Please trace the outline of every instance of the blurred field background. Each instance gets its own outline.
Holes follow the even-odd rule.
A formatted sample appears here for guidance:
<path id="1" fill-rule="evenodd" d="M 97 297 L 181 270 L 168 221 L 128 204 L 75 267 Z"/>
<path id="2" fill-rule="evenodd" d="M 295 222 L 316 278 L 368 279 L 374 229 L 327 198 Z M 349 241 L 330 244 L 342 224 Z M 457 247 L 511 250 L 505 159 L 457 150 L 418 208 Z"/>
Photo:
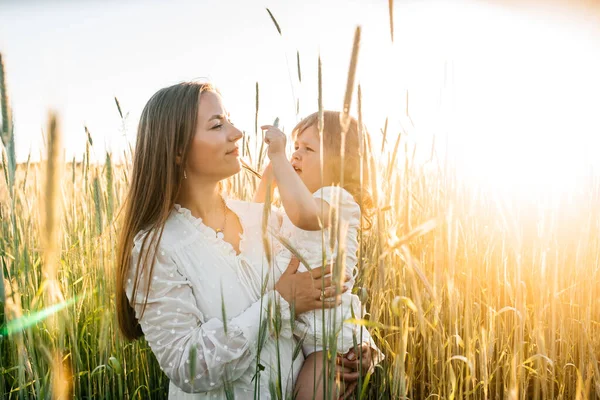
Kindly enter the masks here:
<path id="1" fill-rule="evenodd" d="M 600 176 L 591 165 L 584 174 L 568 175 L 568 186 L 550 185 L 539 189 L 533 181 L 528 192 L 491 191 L 489 182 L 464 180 L 457 166 L 446 157 L 447 147 L 434 140 L 426 145 L 414 141 L 407 130 L 382 127 L 370 127 L 374 141 L 372 170 L 378 181 L 374 189 L 378 206 L 372 229 L 361 233 L 361 263 L 357 291 L 363 295 L 369 312 L 370 329 L 387 358 L 357 392 L 357 397 L 373 399 L 429 398 L 522 399 L 536 398 L 583 399 L 600 397 Z M 114 263 L 119 211 L 128 184 L 129 148 L 117 154 L 101 147 L 102 137 L 84 129 L 85 150 L 72 159 L 66 157 L 60 114 L 50 113 L 42 130 L 44 149 L 40 160 L 17 161 L 9 97 L 10 77 L 2 67 L 2 179 L 0 185 L 0 240 L 2 319 L 0 343 L 0 392 L 7 398 L 165 398 L 167 382 L 145 342 L 125 343 L 116 331 L 114 299 Z M 231 181 L 231 196 L 250 199 L 257 181 L 244 170 Z M 246 132 L 243 157 L 259 172 L 265 160 L 257 154 L 260 133 Z M 110 100 L 113 114 L 126 126 L 127 112 L 115 98 Z M 353 105 L 360 114 L 363 101 L 361 93 L 354 92 Z M 299 66 L 290 65 L 291 73 L 301 75 Z M 257 82 L 255 111 L 258 115 L 259 86 Z"/>

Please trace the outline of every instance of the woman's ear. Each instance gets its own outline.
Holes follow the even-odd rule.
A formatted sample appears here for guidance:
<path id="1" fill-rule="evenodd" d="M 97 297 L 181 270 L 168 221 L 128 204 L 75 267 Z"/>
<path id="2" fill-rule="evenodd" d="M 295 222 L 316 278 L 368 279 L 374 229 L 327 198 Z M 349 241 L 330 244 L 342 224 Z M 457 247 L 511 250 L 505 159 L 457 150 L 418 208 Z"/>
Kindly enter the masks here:
<path id="1" fill-rule="evenodd" d="M 182 157 L 181 155 L 177 155 L 175 160 L 177 165 L 181 165 L 182 161 Z"/>

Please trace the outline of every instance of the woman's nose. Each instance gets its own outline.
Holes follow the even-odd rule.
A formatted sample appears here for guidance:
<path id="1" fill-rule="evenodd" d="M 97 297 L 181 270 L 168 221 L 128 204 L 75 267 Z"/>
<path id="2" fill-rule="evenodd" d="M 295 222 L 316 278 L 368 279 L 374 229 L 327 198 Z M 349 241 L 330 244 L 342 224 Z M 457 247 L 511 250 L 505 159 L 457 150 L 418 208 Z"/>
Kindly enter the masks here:
<path id="1" fill-rule="evenodd" d="M 230 138 L 231 141 L 235 142 L 243 137 L 243 134 L 240 130 L 235 127 L 233 127 L 233 131 Z"/>

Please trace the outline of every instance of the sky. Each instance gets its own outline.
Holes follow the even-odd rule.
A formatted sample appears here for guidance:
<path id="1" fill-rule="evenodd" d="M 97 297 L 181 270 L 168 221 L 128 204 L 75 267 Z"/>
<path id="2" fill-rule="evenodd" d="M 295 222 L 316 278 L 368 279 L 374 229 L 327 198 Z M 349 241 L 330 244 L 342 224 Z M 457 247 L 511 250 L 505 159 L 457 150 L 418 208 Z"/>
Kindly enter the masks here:
<path id="1" fill-rule="evenodd" d="M 399 133 L 427 159 L 434 136 L 440 158 L 448 152 L 467 175 L 479 182 L 501 182 L 505 185 L 531 187 L 531 183 L 551 185 L 569 181 L 598 164 L 594 153 L 600 146 L 600 73 L 600 21 L 598 9 L 591 1 L 394 1 L 394 42 L 390 36 L 388 1 L 256 1 L 252 0 L 210 1 L 7 1 L 0 2 L 0 51 L 3 55 L 14 118 L 17 161 L 43 158 L 43 134 L 49 109 L 59 111 L 65 146 L 65 159 L 81 159 L 85 151 L 85 125 L 94 139 L 93 157 L 102 162 L 108 149 L 117 157 L 135 140 L 137 121 L 146 102 L 157 89 L 182 81 L 209 78 L 219 89 L 235 124 L 254 138 L 255 90 L 259 86 L 259 124 L 271 123 L 277 116 L 288 134 L 299 119 L 317 110 L 317 68 L 319 55 L 323 66 L 323 95 L 325 108 L 341 110 L 355 28 L 361 25 L 362 35 L 357 77 L 362 89 L 364 119 L 378 149 L 382 138 L 381 130 L 388 117 L 388 146 L 392 146 Z M 265 8 L 271 9 L 283 32 L 278 33 Z M 127 118 L 122 122 L 113 99 L 117 97 Z M 300 57 L 301 82 L 297 70 L 297 53 Z"/>

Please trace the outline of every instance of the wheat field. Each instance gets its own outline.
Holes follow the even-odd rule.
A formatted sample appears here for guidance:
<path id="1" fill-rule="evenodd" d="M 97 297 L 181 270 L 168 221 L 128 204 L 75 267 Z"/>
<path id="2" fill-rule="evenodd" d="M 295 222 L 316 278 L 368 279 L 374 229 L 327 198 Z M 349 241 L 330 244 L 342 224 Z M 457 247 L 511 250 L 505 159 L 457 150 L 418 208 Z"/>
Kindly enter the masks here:
<path id="1" fill-rule="evenodd" d="M 592 178 L 577 191 L 558 199 L 543 199 L 531 204 L 503 202 L 457 181 L 451 173 L 437 172 L 412 163 L 407 146 L 404 167 L 397 168 L 387 161 L 398 153 L 386 154 L 378 170 L 380 178 L 379 205 L 372 230 L 362 233 L 360 277 L 357 286 L 365 289 L 372 331 L 387 359 L 377 368 L 363 394 L 367 398 L 588 398 L 600 395 L 599 355 L 600 351 L 599 303 L 600 275 L 600 182 Z M 0 246 L 4 287 L 4 322 L 1 343 L 0 390 L 10 398 L 47 397 L 61 375 L 76 398 L 140 398 L 164 396 L 166 380 L 144 342 L 125 343 L 116 332 L 114 297 L 114 252 L 118 226 L 115 220 L 127 186 L 128 166 L 114 166 L 108 153 L 104 165 L 71 162 L 51 167 L 60 170 L 60 180 L 51 181 L 46 164 L 20 164 L 12 174 L 4 157 Z M 251 175 L 243 172 L 232 183 L 232 195 L 248 199 L 256 183 Z M 54 277 L 51 270 L 43 235 L 56 235 Z M 64 212 L 48 233 L 46 206 L 51 203 Z M 42 315 L 50 304 L 60 306 L 52 313 Z"/>
<path id="2" fill-rule="evenodd" d="M 387 358 L 360 383 L 356 398 L 379 399 L 531 399 L 583 399 L 600 397 L 600 179 L 592 175 L 580 181 L 573 191 L 560 195 L 544 193 L 530 199 L 502 197 L 463 182 L 452 167 L 433 157 L 424 162 L 415 160 L 415 148 L 398 133 L 387 137 L 389 145 L 373 151 L 381 156 L 371 162 L 376 205 L 372 229 L 360 232 L 359 276 L 355 290 L 367 305 L 369 329 Z M 14 138 L 9 133 L 10 110 L 3 106 L 4 144 L 0 190 L 1 329 L 0 344 L 0 392 L 8 399 L 41 398 L 165 398 L 168 383 L 145 341 L 125 342 L 118 333 L 115 314 L 115 254 L 120 208 L 127 189 L 131 153 L 124 154 L 124 163 L 114 164 L 112 154 L 106 153 L 104 163 L 92 163 L 89 156 L 95 141 L 90 131 L 82 163 L 63 159 L 61 148 L 60 116 L 50 115 L 45 133 L 49 157 L 43 163 L 14 163 Z M 230 181 L 229 196 L 250 200 L 257 185 L 256 177 L 244 170 Z M 244 139 L 244 156 L 258 172 L 264 166 L 264 148 L 259 156 L 250 151 L 249 140 Z M 9 103 L 3 88 L 3 105 Z"/>

